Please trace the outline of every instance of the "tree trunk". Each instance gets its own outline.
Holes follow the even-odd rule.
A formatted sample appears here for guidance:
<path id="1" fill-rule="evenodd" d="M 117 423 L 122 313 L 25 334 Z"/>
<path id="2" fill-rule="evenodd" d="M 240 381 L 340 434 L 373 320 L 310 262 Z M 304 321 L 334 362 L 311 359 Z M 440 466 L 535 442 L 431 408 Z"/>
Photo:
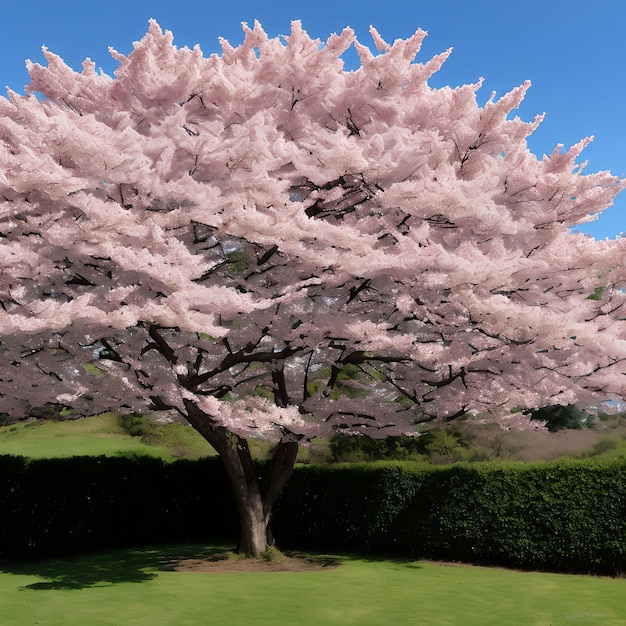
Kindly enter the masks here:
<path id="1" fill-rule="evenodd" d="M 234 493 L 239 515 L 241 535 L 238 550 L 253 557 L 259 557 L 274 541 L 270 526 L 271 512 L 282 490 L 292 473 L 297 454 L 298 442 L 287 440 L 279 442 L 273 455 L 263 486 L 254 466 L 248 445 L 246 440 L 232 433 L 223 427 L 215 426 L 209 415 L 204 414 L 193 402 L 186 402 L 188 421 L 217 451 L 224 465 Z"/>

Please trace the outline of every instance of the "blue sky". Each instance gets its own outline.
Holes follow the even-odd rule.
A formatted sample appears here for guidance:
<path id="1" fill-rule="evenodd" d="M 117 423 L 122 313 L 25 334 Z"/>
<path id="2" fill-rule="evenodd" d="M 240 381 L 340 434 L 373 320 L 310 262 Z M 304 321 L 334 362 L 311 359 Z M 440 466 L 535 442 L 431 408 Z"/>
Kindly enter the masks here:
<path id="1" fill-rule="evenodd" d="M 534 84 L 518 114 L 529 121 L 538 113 L 546 113 L 546 119 L 530 140 L 530 147 L 538 156 L 551 151 L 558 142 L 568 146 L 591 134 L 596 140 L 583 152 L 583 159 L 590 161 L 586 171 L 609 170 L 618 176 L 626 176 L 626 35 L 626 2 L 622 0 L 531 0 L 516 2 L 504 0 L 387 0 L 383 2 L 335 0 L 252 2 L 248 0 L 217 2 L 210 0 L 24 0 L 18 1 L 0 0 L 0 87 L 7 86 L 21 93 L 28 80 L 23 60 L 42 61 L 42 44 L 61 56 L 77 70 L 86 56 L 111 75 L 116 67 L 108 52 L 109 45 L 126 55 L 147 30 L 149 17 L 155 17 L 163 29 L 171 30 L 178 47 L 199 44 L 206 55 L 220 50 L 218 36 L 224 36 L 234 45 L 242 42 L 241 22 L 259 20 L 270 35 L 287 34 L 292 20 L 299 18 L 310 35 L 323 39 L 349 25 L 354 28 L 363 43 L 370 44 L 368 25 L 373 24 L 387 40 L 408 36 L 420 27 L 430 32 L 419 58 L 423 60 L 452 46 L 454 52 L 431 85 L 472 83 L 482 76 L 485 81 L 478 100 L 485 101 L 494 90 L 501 95 L 529 78 Z M 626 229 L 626 191 L 596 222 L 581 229 L 599 238 L 613 237 Z"/>

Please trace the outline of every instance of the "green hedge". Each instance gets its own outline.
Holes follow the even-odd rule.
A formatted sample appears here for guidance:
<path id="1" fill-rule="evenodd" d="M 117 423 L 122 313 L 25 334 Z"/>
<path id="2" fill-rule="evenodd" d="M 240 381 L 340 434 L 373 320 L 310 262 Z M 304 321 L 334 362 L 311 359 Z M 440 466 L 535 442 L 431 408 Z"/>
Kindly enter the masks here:
<path id="1" fill-rule="evenodd" d="M 410 558 L 427 558 L 536 569 L 617 575 L 626 572 L 626 462 L 590 460 L 527 464 L 462 464 L 440 467 L 398 462 L 298 467 L 277 506 L 273 520 L 274 533 L 282 547 L 311 548 L 324 551 L 345 550 Z M 238 533 L 235 507 L 226 475 L 218 459 L 167 463 L 151 458 L 76 457 L 69 459 L 32 460 L 0 456 L 0 558 L 62 554 L 100 548 L 167 541 L 202 541 L 235 540 Z"/>
<path id="2" fill-rule="evenodd" d="M 414 558 L 427 558 L 526 568 L 615 575 L 626 571 L 626 463 L 619 461 L 568 461 L 528 464 L 462 464 L 436 468 L 406 464 L 364 464 L 329 467 L 308 467 L 299 469 L 282 498 L 275 519 L 275 534 L 289 544 L 320 549 L 346 549 Z"/>
<path id="3" fill-rule="evenodd" d="M 35 557 L 68 554 L 87 550 L 166 541 L 211 540 L 232 534 L 237 527 L 236 514 L 227 478 L 219 459 L 165 463 L 158 459 L 146 457 L 82 457 L 28 460 L 22 457 L 0 456 L 0 557 Z"/>

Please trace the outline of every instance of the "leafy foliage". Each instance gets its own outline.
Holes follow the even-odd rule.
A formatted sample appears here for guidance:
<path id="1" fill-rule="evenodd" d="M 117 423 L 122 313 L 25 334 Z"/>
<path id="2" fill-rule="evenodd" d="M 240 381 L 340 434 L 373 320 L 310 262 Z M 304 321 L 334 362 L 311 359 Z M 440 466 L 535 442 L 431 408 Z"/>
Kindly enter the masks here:
<path id="1" fill-rule="evenodd" d="M 554 405 L 531 411 L 531 419 L 545 422 L 546 426 L 550 432 L 556 432 L 563 429 L 579 429 L 592 418 L 586 411 L 577 408 L 575 405 L 571 404 L 566 406 Z"/>
<path id="2" fill-rule="evenodd" d="M 137 545 L 153 542 L 229 537 L 232 532 L 235 511 L 226 476 L 221 464 L 217 458 L 169 463 L 151 457 L 76 457 L 65 459 L 44 459 L 28 460 L 21 457 L 0 456 L 0 504 L 3 514 L 0 524 L 0 557 L 36 557 L 67 554 L 109 547 Z M 211 480 L 211 499 L 205 497 L 207 477 Z"/>
<path id="3" fill-rule="evenodd" d="M 325 551 L 342 550 L 501 565 L 524 568 L 617 575 L 626 568 L 626 466 L 623 460 L 589 460 L 530 464 L 461 464 L 439 467 L 410 463 L 373 463 L 299 467 L 279 502 L 275 526 L 287 544 Z M 0 502 L 4 514 L 0 520 L 0 557 L 38 556 L 160 541 L 214 541 L 231 536 L 234 506 L 226 475 L 216 459 L 167 463 L 152 458 L 78 458 L 28 461 L 21 457 L 0 456 Z M 212 499 L 205 498 L 207 480 L 211 484 Z M 267 551 L 266 558 L 280 558 L 278 551 Z M 269 467 L 258 466 L 261 474 Z"/>
<path id="4" fill-rule="evenodd" d="M 444 459 L 450 461 L 459 460 L 458 454 L 462 448 L 461 437 L 454 429 L 436 429 L 426 432 L 418 437 L 400 436 L 395 437 L 391 436 L 383 439 L 374 439 L 363 437 L 353 437 L 339 433 L 332 436 L 329 445 L 332 461 L 337 462 L 349 462 L 387 460 L 406 460 L 423 461 L 432 460 L 439 461 Z"/>
<path id="5" fill-rule="evenodd" d="M 364 464 L 300 468 L 280 503 L 276 523 L 286 540 L 326 550 L 339 548 L 416 557 L 558 571 L 620 575 L 626 567 L 626 467 L 622 459 L 599 462 L 563 460 L 551 463 L 529 464 L 459 464 L 438 468 L 407 464 Z"/>

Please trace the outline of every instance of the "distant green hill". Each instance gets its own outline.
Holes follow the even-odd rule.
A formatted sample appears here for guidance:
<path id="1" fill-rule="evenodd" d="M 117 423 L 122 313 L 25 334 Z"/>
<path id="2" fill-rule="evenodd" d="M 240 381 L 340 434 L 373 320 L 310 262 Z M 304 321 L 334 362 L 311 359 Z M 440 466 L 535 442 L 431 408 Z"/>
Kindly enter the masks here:
<path id="1" fill-rule="evenodd" d="M 373 461 L 379 459 L 418 460 L 438 464 L 459 461 L 524 461 L 549 460 L 565 456 L 577 457 L 594 456 L 626 458 L 626 413 L 613 416 L 602 416 L 589 426 L 575 430 L 565 429 L 558 432 L 502 430 L 495 424 L 463 422 L 436 430 L 420 439 L 421 447 L 416 454 L 416 441 L 383 441 L 360 437 L 325 438 L 310 446 L 302 446 L 297 461 L 305 463 L 355 461 Z M 197 458 L 214 455 L 215 451 L 192 427 L 178 422 L 166 422 L 144 415 L 118 416 L 110 412 L 92 417 L 61 421 L 38 419 L 0 427 L 0 454 L 20 455 L 32 458 L 135 454 L 153 456 L 169 461 L 179 458 Z M 250 439 L 249 444 L 255 458 L 267 458 L 270 443 Z"/>
<path id="2" fill-rule="evenodd" d="M 33 420 L 0 427 L 0 454 L 20 455 L 33 458 L 44 458 L 89 455 L 102 455 L 111 456 L 123 454 L 138 454 L 154 456 L 169 460 L 179 457 L 195 458 L 215 454 L 211 446 L 192 428 L 178 423 L 164 424 L 154 423 L 144 417 L 122 418 L 110 413 L 90 417 L 66 421 L 49 421 Z"/>

